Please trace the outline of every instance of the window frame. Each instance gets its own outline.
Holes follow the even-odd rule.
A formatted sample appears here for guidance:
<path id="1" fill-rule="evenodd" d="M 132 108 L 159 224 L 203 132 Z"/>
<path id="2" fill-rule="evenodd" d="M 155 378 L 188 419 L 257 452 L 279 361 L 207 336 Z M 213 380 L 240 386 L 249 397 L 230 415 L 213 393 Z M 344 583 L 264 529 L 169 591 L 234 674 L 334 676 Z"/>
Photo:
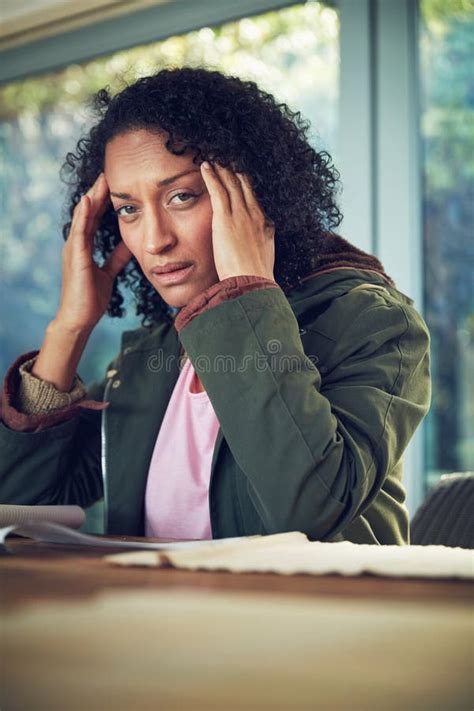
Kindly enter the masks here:
<path id="1" fill-rule="evenodd" d="M 343 231 L 351 242 L 379 257 L 400 290 L 412 298 L 418 311 L 423 315 L 422 175 L 419 106 L 420 100 L 418 46 L 419 5 L 417 0 L 339 0 L 341 63 L 340 81 L 339 162 L 344 189 L 342 197 Z M 407 490 L 407 506 L 412 515 L 424 499 L 424 426 L 422 422 L 404 455 L 404 483 Z"/>

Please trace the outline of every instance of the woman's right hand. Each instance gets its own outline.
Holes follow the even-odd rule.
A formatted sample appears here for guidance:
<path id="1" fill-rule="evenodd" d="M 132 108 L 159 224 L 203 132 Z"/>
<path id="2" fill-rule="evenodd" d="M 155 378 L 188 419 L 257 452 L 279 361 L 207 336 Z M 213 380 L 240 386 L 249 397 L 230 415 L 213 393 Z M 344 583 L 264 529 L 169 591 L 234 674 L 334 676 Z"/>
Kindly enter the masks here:
<path id="1" fill-rule="evenodd" d="M 115 278 L 131 259 L 131 253 L 122 241 L 118 244 L 101 268 L 93 260 L 94 236 L 107 206 L 109 191 L 105 176 L 101 173 L 95 183 L 75 207 L 69 234 L 63 249 L 62 264 L 62 282 L 60 304 L 55 319 L 56 324 L 72 332 L 89 334 L 106 311 L 109 303 Z"/>

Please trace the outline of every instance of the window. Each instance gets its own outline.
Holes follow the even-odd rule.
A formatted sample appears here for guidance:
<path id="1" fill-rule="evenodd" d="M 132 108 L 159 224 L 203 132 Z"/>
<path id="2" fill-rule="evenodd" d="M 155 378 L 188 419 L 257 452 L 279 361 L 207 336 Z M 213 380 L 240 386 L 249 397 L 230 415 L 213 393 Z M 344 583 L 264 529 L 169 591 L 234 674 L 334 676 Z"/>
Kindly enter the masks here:
<path id="1" fill-rule="evenodd" d="M 472 60 L 474 29 L 474 11 L 471 4 L 462 0 L 421 0 L 420 57 L 422 104 L 421 127 L 423 155 L 423 202 L 424 292 L 425 316 L 432 338 L 433 403 L 425 427 L 425 484 L 431 487 L 444 472 L 474 470 L 474 198 L 472 157 L 474 153 L 474 98 L 472 78 Z"/>

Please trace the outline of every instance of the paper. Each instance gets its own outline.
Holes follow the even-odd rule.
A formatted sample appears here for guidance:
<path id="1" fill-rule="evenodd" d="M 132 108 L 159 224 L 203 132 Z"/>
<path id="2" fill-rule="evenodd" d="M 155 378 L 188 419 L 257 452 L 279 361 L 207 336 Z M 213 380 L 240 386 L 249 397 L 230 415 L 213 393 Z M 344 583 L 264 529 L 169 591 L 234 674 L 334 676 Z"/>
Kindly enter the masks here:
<path id="1" fill-rule="evenodd" d="M 119 550 L 129 549 L 136 552 L 108 555 L 105 560 L 116 565 L 158 567 L 169 566 L 191 570 L 221 570 L 235 572 L 271 572 L 285 575 L 300 574 L 324 575 L 337 574 L 348 576 L 369 573 L 385 576 L 474 579 L 474 552 L 466 549 L 437 546 L 384 546 L 360 545 L 347 542 L 335 543 L 310 542 L 303 533 L 294 532 L 262 536 L 168 543 L 156 543 L 144 540 L 127 541 L 82 533 L 56 523 L 38 521 L 17 525 L 11 525 L 0 529 L 0 545 L 5 546 L 6 539 L 10 533 L 32 538 L 39 541 L 59 544 L 103 547 Z"/>
<path id="2" fill-rule="evenodd" d="M 209 547 L 220 545 L 224 542 L 241 540 L 237 538 L 224 539 L 212 541 L 194 541 L 167 543 L 156 543 L 148 541 L 126 541 L 82 533 L 56 523 L 41 521 L 27 522 L 21 525 L 11 525 L 0 529 L 0 545 L 6 546 L 6 539 L 11 533 L 44 542 L 71 545 L 103 547 L 118 549 L 144 549 L 156 551 L 169 550 L 184 550 L 201 546 Z"/>
<path id="3" fill-rule="evenodd" d="M 22 525 L 26 523 L 31 523 L 35 521 L 46 521 L 65 525 L 74 528 L 79 528 L 85 521 L 85 512 L 81 507 L 74 505 L 49 505 L 45 506 L 7 505 L 0 505 L 0 528 L 15 525 Z"/>
<path id="4" fill-rule="evenodd" d="M 155 552 L 147 551 L 110 556 L 106 558 L 110 563 L 118 565 L 167 566 L 192 570 L 220 570 L 244 573 L 256 572 L 267 573 L 271 572 L 286 575 L 301 574 L 324 575 L 335 574 L 354 576 L 366 573 L 394 577 L 448 578 L 472 579 L 474 575 L 474 553 L 470 550 L 440 546 L 389 546 L 359 545 L 348 542 L 332 543 L 310 542 L 303 533 L 294 532 L 241 540 L 237 543 L 226 541 L 220 547 L 202 546 L 198 550 Z"/>

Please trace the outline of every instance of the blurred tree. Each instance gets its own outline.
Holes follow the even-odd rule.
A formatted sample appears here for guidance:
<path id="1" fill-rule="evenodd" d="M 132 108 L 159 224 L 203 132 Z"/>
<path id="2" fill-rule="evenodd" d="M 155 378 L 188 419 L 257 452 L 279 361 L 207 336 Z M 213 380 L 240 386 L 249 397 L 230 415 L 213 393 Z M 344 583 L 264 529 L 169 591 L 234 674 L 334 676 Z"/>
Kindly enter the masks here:
<path id="1" fill-rule="evenodd" d="M 433 369 L 433 404 L 428 420 L 429 438 L 428 457 L 429 469 L 436 473 L 474 468 L 474 400 L 469 395 L 469 382 L 473 381 L 472 365 L 474 361 L 474 213 L 473 165 L 474 143 L 474 81 L 472 61 L 474 54 L 474 4 L 468 0 L 421 0 L 422 22 L 420 38 L 420 51 L 422 102 L 421 132 L 424 157 L 424 234 L 426 319 L 432 335 Z"/>

